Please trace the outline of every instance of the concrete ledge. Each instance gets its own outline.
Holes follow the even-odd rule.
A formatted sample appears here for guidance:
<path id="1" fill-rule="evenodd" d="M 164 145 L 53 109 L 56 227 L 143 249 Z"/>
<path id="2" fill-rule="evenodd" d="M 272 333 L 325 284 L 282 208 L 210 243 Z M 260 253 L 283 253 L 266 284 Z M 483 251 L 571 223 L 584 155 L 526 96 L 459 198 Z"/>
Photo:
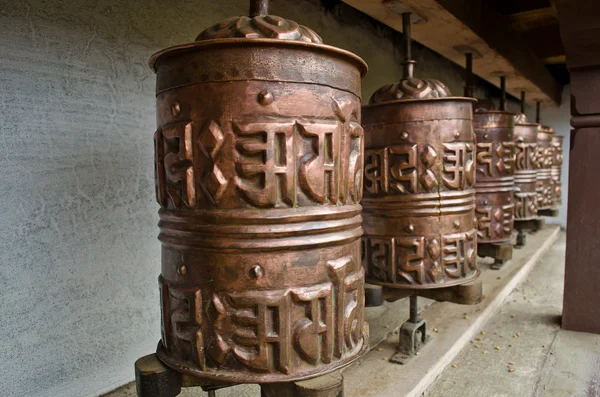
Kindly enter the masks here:
<path id="1" fill-rule="evenodd" d="M 449 303 L 433 303 L 420 314 L 427 321 L 431 339 L 423 348 L 419 355 L 413 358 L 405 365 L 399 365 L 388 362 L 395 352 L 398 341 L 397 329 L 408 317 L 407 302 L 398 302 L 378 308 L 367 308 L 372 336 L 371 341 L 372 349 L 364 359 L 344 371 L 346 396 L 401 397 L 420 397 L 470 340 L 479 332 L 481 328 L 499 308 L 510 292 L 523 281 L 538 262 L 540 258 L 552 245 L 556 240 L 561 229 L 557 226 L 548 226 L 535 234 L 529 235 L 526 246 L 514 251 L 512 260 L 500 270 L 490 269 L 493 259 L 483 259 L 479 262 L 482 269 L 481 280 L 484 286 L 484 301 L 474 306 L 462 306 Z"/>

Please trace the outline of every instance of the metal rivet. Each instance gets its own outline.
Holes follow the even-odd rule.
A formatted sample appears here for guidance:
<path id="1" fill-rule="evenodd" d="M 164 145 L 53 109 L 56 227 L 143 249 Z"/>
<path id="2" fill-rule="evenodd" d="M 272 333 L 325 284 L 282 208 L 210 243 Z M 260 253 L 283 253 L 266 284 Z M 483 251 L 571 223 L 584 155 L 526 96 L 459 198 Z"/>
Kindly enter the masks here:
<path id="1" fill-rule="evenodd" d="M 488 205 L 488 200 L 484 200 L 483 204 L 486 205 Z"/>
<path id="2" fill-rule="evenodd" d="M 460 137 L 460 131 L 459 133 L 458 131 L 454 133 L 454 138 L 457 139 Z"/>
<path id="3" fill-rule="evenodd" d="M 483 138 L 487 140 L 489 138 L 489 134 L 484 134 Z"/>
<path id="4" fill-rule="evenodd" d="M 456 229 L 458 229 L 460 226 L 460 222 L 458 221 L 454 221 L 454 222 L 453 224 Z"/>
<path id="5" fill-rule="evenodd" d="M 256 265 L 252 267 L 249 272 L 250 277 L 257 280 L 263 277 L 264 273 L 262 267 L 258 265 Z"/>
<path id="6" fill-rule="evenodd" d="M 413 225 L 411 224 L 409 224 L 405 229 L 406 231 L 410 233 L 414 232 L 415 229 Z"/>
<path id="7" fill-rule="evenodd" d="M 179 116 L 181 112 L 181 108 L 179 102 L 174 102 L 171 107 L 171 112 L 174 117 L 175 117 Z"/>
<path id="8" fill-rule="evenodd" d="M 181 276 L 185 276 L 187 273 L 187 267 L 183 264 L 178 268 L 178 272 Z"/>
<path id="9" fill-rule="evenodd" d="M 258 95 L 258 102 L 262 105 L 266 106 L 272 103 L 274 99 L 273 95 L 269 92 L 265 90 L 262 90 Z"/>
<path id="10" fill-rule="evenodd" d="M 408 137 L 409 136 L 407 132 L 402 132 L 401 137 L 401 139 L 406 140 Z"/>

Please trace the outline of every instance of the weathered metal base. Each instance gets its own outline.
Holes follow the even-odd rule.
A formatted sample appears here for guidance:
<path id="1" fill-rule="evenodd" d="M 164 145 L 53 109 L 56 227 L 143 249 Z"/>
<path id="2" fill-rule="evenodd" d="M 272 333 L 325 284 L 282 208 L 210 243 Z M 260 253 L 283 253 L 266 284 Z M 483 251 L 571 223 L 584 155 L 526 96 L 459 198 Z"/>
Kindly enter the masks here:
<path id="1" fill-rule="evenodd" d="M 407 363 L 413 356 L 417 355 L 422 346 L 427 343 L 430 338 L 426 331 L 426 324 L 425 320 L 420 320 L 414 323 L 410 321 L 405 322 L 400 328 L 399 337 L 398 353 L 393 356 L 390 360 L 390 362 L 403 365 Z"/>
<path id="2" fill-rule="evenodd" d="M 383 299 L 391 302 L 411 296 L 417 296 L 426 298 L 441 302 L 448 302 L 466 305 L 474 305 L 481 302 L 483 294 L 481 281 L 475 281 L 470 283 L 442 288 L 420 289 L 421 290 L 409 289 L 398 289 L 382 287 Z"/>
<path id="3" fill-rule="evenodd" d="M 137 360 L 135 364 L 136 387 L 138 397 L 175 397 L 179 395 L 183 387 L 200 387 L 207 392 L 208 397 L 216 397 L 216 390 L 227 387 L 235 386 L 232 384 L 217 384 L 182 374 L 166 366 L 161 362 L 156 354 L 150 354 Z M 293 382 L 261 385 L 261 397 L 343 397 L 343 376 L 337 371 L 332 373 L 307 380 Z"/>
<path id="4" fill-rule="evenodd" d="M 513 252 L 513 244 L 509 241 L 510 242 L 492 243 L 486 243 L 478 244 L 478 257 L 490 257 L 495 259 L 494 265 L 492 265 L 492 269 L 498 270 L 512 258 Z"/>
<path id="5" fill-rule="evenodd" d="M 338 371 L 318 377 L 307 380 L 294 382 L 273 384 L 261 385 L 261 397 L 343 397 L 343 375 Z"/>
<path id="6" fill-rule="evenodd" d="M 383 287 L 381 286 L 367 283 L 366 282 L 364 286 L 365 294 L 365 307 L 375 307 L 383 305 L 384 300 L 383 291 Z"/>
<path id="7" fill-rule="evenodd" d="M 546 209 L 538 210 L 538 215 L 540 216 L 557 217 L 559 214 L 559 210 L 556 208 L 552 208 L 550 209 Z"/>
<path id="8" fill-rule="evenodd" d="M 536 232 L 544 227 L 545 223 L 544 219 L 540 218 L 525 220 L 515 220 L 514 225 L 514 229 L 518 231 L 525 231 Z"/>
<path id="9" fill-rule="evenodd" d="M 524 230 L 519 230 L 517 236 L 515 248 L 519 249 L 523 247 L 526 243 L 526 238 L 527 236 Z"/>

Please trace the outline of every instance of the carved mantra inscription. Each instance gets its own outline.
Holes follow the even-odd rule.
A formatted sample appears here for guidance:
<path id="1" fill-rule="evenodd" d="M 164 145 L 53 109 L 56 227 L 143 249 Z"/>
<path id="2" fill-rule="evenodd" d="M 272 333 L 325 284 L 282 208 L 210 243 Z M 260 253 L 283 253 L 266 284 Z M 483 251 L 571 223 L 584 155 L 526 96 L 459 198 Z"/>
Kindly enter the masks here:
<path id="1" fill-rule="evenodd" d="M 467 232 L 432 236 L 380 237 L 363 237 L 363 265 L 369 269 L 369 277 L 385 283 L 420 285 L 428 283 L 438 283 L 445 279 L 456 279 L 467 276 L 477 269 L 476 256 L 476 234 L 475 229 Z"/>
<path id="2" fill-rule="evenodd" d="M 506 236 L 510 236 L 512 232 L 514 219 L 514 204 L 510 204 L 499 207 L 483 206 L 476 206 L 476 213 L 478 224 L 478 237 L 482 239 L 491 239 L 502 238 Z"/>
<path id="3" fill-rule="evenodd" d="M 161 280 L 162 313 L 163 319 L 163 344 L 169 352 L 192 362 L 202 370 L 222 368 L 232 368 L 234 362 L 252 372 L 291 374 L 300 361 L 315 366 L 321 363 L 327 363 L 359 348 L 363 342 L 364 270 L 351 271 L 356 268 L 351 255 L 342 258 L 326 262 L 330 282 L 309 286 L 281 290 L 253 291 L 214 294 L 204 303 L 199 290 L 182 290 Z"/>
<path id="4" fill-rule="evenodd" d="M 319 204 L 358 203 L 362 197 L 363 141 L 363 129 L 357 121 L 356 113 L 349 104 L 334 102 L 335 120 L 308 120 L 296 119 L 274 120 L 236 120 L 221 125 L 215 121 L 195 120 L 165 125 L 155 133 L 156 173 L 156 199 L 162 207 L 174 209 L 188 208 L 239 207 L 245 204 L 264 208 L 301 206 Z"/>
<path id="5" fill-rule="evenodd" d="M 515 144 L 515 157 L 516 159 L 515 164 L 516 170 L 531 170 L 536 169 L 537 165 L 537 161 L 536 157 L 537 153 L 537 143 L 521 143 L 523 142 Z"/>
<path id="6" fill-rule="evenodd" d="M 435 148 L 428 144 L 420 146 L 413 143 L 389 146 L 379 149 L 365 150 L 365 191 L 371 195 L 430 193 L 439 183 L 436 173 L 441 160 L 442 165 L 441 180 L 445 188 L 452 190 L 461 190 L 472 186 L 474 181 L 473 144 L 460 142 L 443 144 L 443 150 L 441 159 Z"/>
<path id="7" fill-rule="evenodd" d="M 476 157 L 478 166 L 477 170 L 480 175 L 484 177 L 492 177 L 495 175 L 494 168 L 497 173 L 505 175 L 512 175 L 514 171 L 514 165 L 515 161 L 514 152 L 514 142 L 491 142 L 489 143 L 478 143 Z"/>
<path id="8" fill-rule="evenodd" d="M 525 219 L 532 218 L 537 216 L 537 195 L 535 192 L 529 193 L 516 192 L 514 196 L 515 196 L 515 219 Z"/>

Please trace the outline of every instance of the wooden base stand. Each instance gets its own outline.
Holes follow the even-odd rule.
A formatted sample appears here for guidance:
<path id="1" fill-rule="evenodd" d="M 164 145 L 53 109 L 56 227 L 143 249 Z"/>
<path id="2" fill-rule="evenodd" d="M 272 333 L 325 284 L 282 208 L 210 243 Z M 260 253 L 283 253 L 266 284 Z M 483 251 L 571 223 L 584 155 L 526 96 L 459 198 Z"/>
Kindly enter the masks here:
<path id="1" fill-rule="evenodd" d="M 137 393 L 138 397 L 178 397 L 183 387 L 200 387 L 207 392 L 208 397 L 216 397 L 218 389 L 234 386 L 233 384 L 217 384 L 184 375 L 164 365 L 158 358 L 156 354 L 150 354 L 137 360 L 135 364 L 135 372 Z M 261 397 L 343 397 L 343 376 L 337 371 L 325 375 L 302 381 L 261 385 Z"/>
<path id="2" fill-rule="evenodd" d="M 489 257 L 494 258 L 495 262 L 491 269 L 499 270 L 508 260 L 512 259 L 513 251 L 513 244 L 509 241 L 505 242 L 493 243 L 486 243 L 478 244 L 478 256 L 483 258 L 484 257 Z"/>
<path id="3" fill-rule="evenodd" d="M 559 215 L 559 210 L 556 208 L 550 208 L 552 209 L 547 209 L 539 210 L 538 213 L 539 216 L 556 217 Z"/>

